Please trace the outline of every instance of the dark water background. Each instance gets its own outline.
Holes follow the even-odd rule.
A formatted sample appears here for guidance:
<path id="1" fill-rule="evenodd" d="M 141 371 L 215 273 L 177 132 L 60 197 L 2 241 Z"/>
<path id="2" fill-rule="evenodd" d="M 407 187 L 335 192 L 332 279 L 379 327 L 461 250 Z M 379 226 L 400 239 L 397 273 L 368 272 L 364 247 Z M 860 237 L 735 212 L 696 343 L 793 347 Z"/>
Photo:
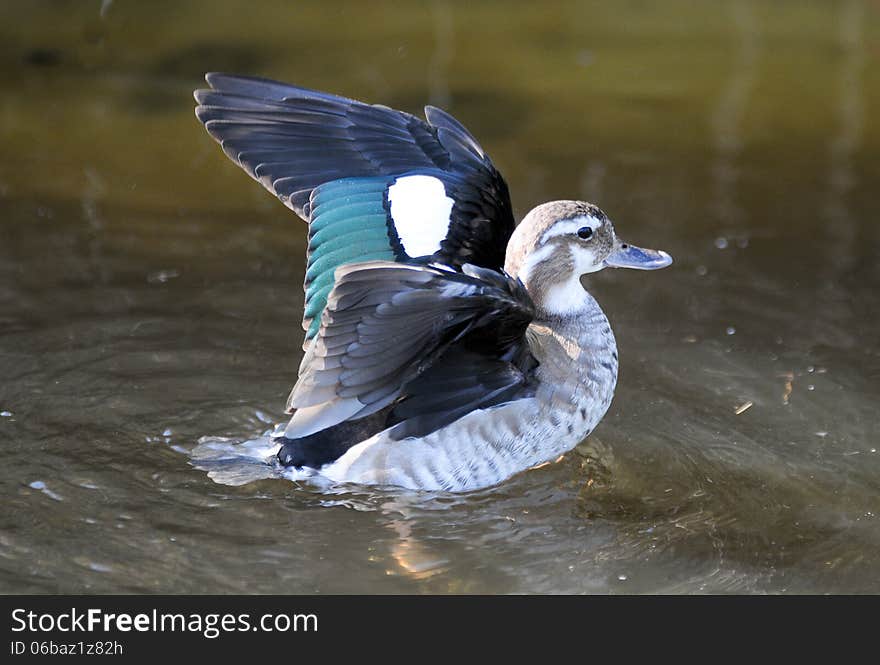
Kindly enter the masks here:
<path id="1" fill-rule="evenodd" d="M 61 0 L 0 3 L 0 592 L 880 592 L 880 322 L 880 3 L 875 1 L 459 2 L 146 2 Z M 521 475 L 498 488 L 459 498 L 379 493 L 324 495 L 279 479 L 226 487 L 191 466 L 188 453 L 202 435 L 252 438 L 279 419 L 298 364 L 305 227 L 227 160 L 194 119 L 190 93 L 207 69 L 264 75 L 418 112 L 424 102 L 446 107 L 472 130 L 507 177 L 518 216 L 545 199 L 582 197 L 602 205 L 628 241 L 669 250 L 677 263 L 663 273 L 602 272 L 587 283 L 607 311 L 618 337 L 622 373 L 612 409 L 589 442 L 557 464 Z"/>

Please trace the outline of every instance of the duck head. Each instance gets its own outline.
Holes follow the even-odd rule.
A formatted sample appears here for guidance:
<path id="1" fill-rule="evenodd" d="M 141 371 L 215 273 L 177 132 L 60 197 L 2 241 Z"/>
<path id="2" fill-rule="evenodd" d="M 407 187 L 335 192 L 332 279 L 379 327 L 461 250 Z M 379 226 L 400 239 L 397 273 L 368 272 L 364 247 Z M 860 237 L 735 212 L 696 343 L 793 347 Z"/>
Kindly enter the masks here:
<path id="1" fill-rule="evenodd" d="M 538 308 L 551 315 L 562 316 L 576 314 L 590 305 L 580 280 L 581 276 L 609 267 L 653 270 L 670 266 L 673 258 L 664 251 L 645 249 L 625 243 L 618 238 L 611 221 L 604 212 L 594 205 L 583 201 L 556 201 L 543 204 L 533 209 L 516 228 L 508 243 L 505 262 L 505 271 L 523 282 Z"/>

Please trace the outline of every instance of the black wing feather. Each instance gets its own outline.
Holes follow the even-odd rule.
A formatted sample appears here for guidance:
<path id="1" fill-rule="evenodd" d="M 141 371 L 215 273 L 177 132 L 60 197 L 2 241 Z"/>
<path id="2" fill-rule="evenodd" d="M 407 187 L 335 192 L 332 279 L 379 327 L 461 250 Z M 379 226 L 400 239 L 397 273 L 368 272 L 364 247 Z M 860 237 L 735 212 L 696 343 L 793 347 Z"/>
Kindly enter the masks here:
<path id="1" fill-rule="evenodd" d="M 473 410 L 527 396 L 531 371 L 536 365 L 525 340 L 525 331 L 535 315 L 534 305 L 521 283 L 505 274 L 469 265 L 460 273 L 431 266 L 404 265 L 379 261 L 351 265 L 339 270 L 335 288 L 324 311 L 316 343 L 288 403 L 295 412 L 286 435 L 290 439 L 308 436 L 323 428 L 372 415 L 395 403 L 385 424 L 394 427 L 390 434 L 396 439 L 427 434 Z"/>
<path id="2" fill-rule="evenodd" d="M 465 344 L 451 349 L 444 355 L 443 363 L 437 363 L 405 386 L 403 397 L 390 413 L 388 423 L 395 425 L 389 433 L 391 438 L 398 440 L 409 437 L 421 437 L 435 431 L 474 410 L 486 408 L 531 395 L 528 389 L 529 374 L 523 370 L 534 366 L 528 362 L 523 368 L 499 358 L 489 357 L 467 350 Z"/>
<path id="3" fill-rule="evenodd" d="M 506 245 L 515 225 L 507 185 L 475 138 L 455 118 L 435 107 L 425 107 L 426 120 L 384 106 L 367 104 L 351 99 L 265 79 L 211 73 L 205 76 L 210 88 L 195 91 L 196 115 L 223 148 L 224 152 L 250 175 L 306 220 L 310 217 L 309 199 L 314 188 L 332 180 L 351 177 L 397 176 L 412 172 L 428 172 L 441 178 L 454 201 L 451 232 L 433 259 L 456 268 L 466 263 L 501 269 Z"/>

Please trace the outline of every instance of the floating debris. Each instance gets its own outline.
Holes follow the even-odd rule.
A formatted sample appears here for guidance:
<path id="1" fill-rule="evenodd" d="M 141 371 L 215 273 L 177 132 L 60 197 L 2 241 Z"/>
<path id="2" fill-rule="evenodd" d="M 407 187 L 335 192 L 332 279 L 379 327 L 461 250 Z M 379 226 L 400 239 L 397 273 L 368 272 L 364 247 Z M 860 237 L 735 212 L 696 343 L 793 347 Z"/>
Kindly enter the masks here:
<path id="1" fill-rule="evenodd" d="M 32 481 L 28 486 L 33 489 L 39 490 L 50 498 L 56 501 L 63 501 L 62 497 L 56 493 L 50 490 L 43 481 Z"/>
<path id="2" fill-rule="evenodd" d="M 789 371 L 778 375 L 782 378 L 786 379 L 784 390 L 782 397 L 783 404 L 788 405 L 790 402 L 790 397 L 792 393 L 793 387 L 793 382 L 794 376 L 793 372 Z"/>
<path id="3" fill-rule="evenodd" d="M 721 249 L 726 249 L 729 245 L 727 238 L 723 237 L 717 237 L 714 242 L 716 248 Z"/>
<path id="4" fill-rule="evenodd" d="M 730 326 L 726 328 L 726 334 L 730 336 L 735 335 L 736 333 L 736 328 L 732 326 Z"/>
<path id="5" fill-rule="evenodd" d="M 748 401 L 738 406 L 735 410 L 735 415 L 740 415 L 753 406 L 753 401 Z"/>

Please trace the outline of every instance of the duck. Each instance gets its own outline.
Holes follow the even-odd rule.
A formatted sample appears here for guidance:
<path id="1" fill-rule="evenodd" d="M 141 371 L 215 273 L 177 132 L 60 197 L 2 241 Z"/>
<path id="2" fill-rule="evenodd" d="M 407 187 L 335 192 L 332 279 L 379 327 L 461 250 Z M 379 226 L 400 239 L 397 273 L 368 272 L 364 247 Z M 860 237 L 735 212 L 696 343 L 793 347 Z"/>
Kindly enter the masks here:
<path id="1" fill-rule="evenodd" d="M 617 384 L 619 357 L 610 321 L 581 278 L 606 268 L 661 269 L 673 263 L 670 254 L 622 242 L 609 216 L 596 205 L 575 199 L 538 204 L 517 225 L 507 183 L 473 135 L 449 113 L 433 106 L 424 107 L 424 118 L 395 109 L 267 79 L 210 72 L 205 78 L 209 87 L 195 91 L 195 115 L 228 157 L 309 225 L 305 264 L 302 362 L 286 405 L 290 419 L 271 434 L 277 447 L 274 463 L 333 483 L 461 493 L 495 486 L 524 471 L 558 459 L 589 436 L 608 410 Z"/>

